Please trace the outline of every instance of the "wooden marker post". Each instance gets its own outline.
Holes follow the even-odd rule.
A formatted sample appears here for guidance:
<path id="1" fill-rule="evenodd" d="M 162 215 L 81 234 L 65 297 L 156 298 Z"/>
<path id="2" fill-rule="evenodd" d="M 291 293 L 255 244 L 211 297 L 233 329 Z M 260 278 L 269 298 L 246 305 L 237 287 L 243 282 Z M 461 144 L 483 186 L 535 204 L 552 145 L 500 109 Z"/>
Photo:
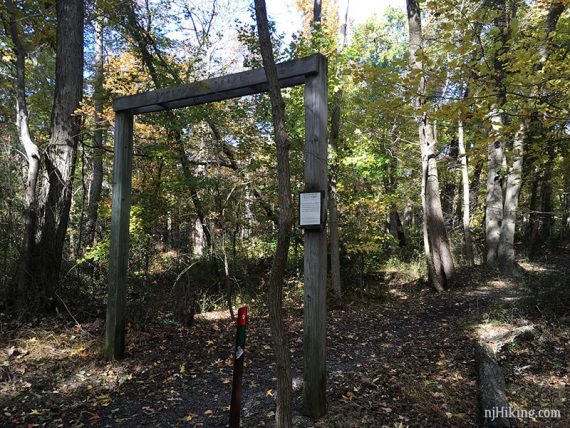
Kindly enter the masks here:
<path id="1" fill-rule="evenodd" d="M 306 191 L 323 195 L 315 201 L 320 199 L 321 217 L 318 212 L 312 212 L 311 205 L 318 206 L 318 204 L 311 204 L 307 207 L 308 223 L 313 227 L 304 229 L 304 297 L 303 382 L 303 414 L 313 418 L 321 418 L 326 412 L 326 320 L 327 312 L 326 305 L 327 261 L 327 240 L 324 213 L 328 205 L 327 186 L 328 188 L 327 161 L 327 62 L 325 57 L 319 57 L 318 74 L 307 76 L 305 84 L 305 121 L 304 174 Z"/>
<path id="2" fill-rule="evenodd" d="M 234 359 L 234 365 L 231 400 L 229 428 L 238 428 L 240 424 L 241 398 L 243 373 L 244 369 L 245 342 L 246 336 L 247 312 L 247 307 L 243 306 L 238 311 L 235 354 Z"/>

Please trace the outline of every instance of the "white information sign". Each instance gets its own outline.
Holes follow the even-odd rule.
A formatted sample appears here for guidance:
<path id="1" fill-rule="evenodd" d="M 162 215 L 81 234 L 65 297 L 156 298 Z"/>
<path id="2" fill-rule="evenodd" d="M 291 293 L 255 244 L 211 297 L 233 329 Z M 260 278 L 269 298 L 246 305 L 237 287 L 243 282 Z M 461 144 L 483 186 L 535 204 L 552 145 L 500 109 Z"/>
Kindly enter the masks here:
<path id="1" fill-rule="evenodd" d="M 300 227 L 309 226 L 314 226 L 321 227 L 321 209 L 322 197 L 321 192 L 304 192 L 300 193 L 299 208 L 299 223 Z"/>

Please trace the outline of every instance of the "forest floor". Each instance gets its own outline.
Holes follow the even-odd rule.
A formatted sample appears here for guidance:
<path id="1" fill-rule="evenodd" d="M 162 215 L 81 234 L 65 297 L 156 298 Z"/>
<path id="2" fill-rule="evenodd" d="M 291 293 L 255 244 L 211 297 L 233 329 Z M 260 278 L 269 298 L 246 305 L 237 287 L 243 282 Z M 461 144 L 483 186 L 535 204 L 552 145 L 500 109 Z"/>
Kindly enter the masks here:
<path id="1" fill-rule="evenodd" d="M 536 333 L 502 349 L 498 358 L 506 380 L 508 399 L 514 408 L 529 410 L 559 410 L 561 418 L 518 420 L 520 426 L 570 427 L 570 317 L 570 254 L 559 254 L 542 263 L 523 263 L 524 277 L 508 281 L 480 267 L 459 271 L 455 289 L 438 295 L 416 282 L 405 283 L 392 273 L 390 282 L 377 284 L 384 296 L 382 300 L 353 299 L 342 306 L 330 304 L 328 315 L 327 365 L 328 377 L 328 414 L 316 422 L 300 415 L 302 384 L 302 306 L 293 305 L 287 309 L 293 355 L 295 402 L 294 424 L 298 427 L 459 427 L 476 425 L 477 391 L 473 345 L 479 328 L 493 326 L 510 328 L 533 323 Z M 101 358 L 103 320 L 95 318 L 79 324 L 70 322 L 66 313 L 52 319 L 21 323 L 0 315 L 0 426 L 186 426 L 227 427 L 231 389 L 235 327 L 225 312 L 201 314 L 190 329 L 175 324 L 170 313 L 155 313 L 143 328 L 128 326 L 126 359 L 109 364 Z M 272 426 L 275 412 L 275 375 L 267 316 L 250 307 L 242 408 L 242 427 Z"/>

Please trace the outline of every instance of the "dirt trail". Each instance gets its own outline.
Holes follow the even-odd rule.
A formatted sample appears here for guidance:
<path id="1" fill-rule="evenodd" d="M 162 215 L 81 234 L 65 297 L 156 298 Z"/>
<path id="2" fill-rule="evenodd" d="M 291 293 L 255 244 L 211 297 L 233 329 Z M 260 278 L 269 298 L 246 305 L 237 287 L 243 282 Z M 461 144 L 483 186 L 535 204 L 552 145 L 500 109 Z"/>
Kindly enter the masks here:
<path id="1" fill-rule="evenodd" d="M 385 302 L 373 304 L 356 303 L 329 312 L 327 350 L 328 388 L 328 415 L 316 422 L 300 415 L 302 383 L 302 312 L 300 308 L 290 310 L 291 344 L 293 352 L 295 403 L 295 425 L 299 427 L 379 427 L 410 426 L 414 427 L 475 426 L 476 385 L 470 324 L 485 317 L 490 305 L 499 301 L 510 302 L 525 296 L 529 290 L 520 283 L 495 280 L 481 269 L 474 269 L 459 277 L 460 288 L 439 295 L 413 286 L 402 286 L 389 289 Z M 104 364 L 97 352 L 87 349 L 72 357 L 33 359 L 22 357 L 26 370 L 3 384 L 0 394 L 1 405 L 0 426 L 35 424 L 51 426 L 189 426 L 222 427 L 227 425 L 232 369 L 233 324 L 227 319 L 202 319 L 190 330 L 177 327 L 158 316 L 146 331 L 131 331 L 128 336 L 128 358 L 120 363 Z M 273 426 L 275 383 L 267 318 L 251 313 L 248 336 L 243 398 L 242 427 Z M 514 371 L 527 365 L 530 358 L 534 367 L 526 371 L 537 376 L 547 372 L 563 386 L 570 381 L 565 361 L 570 361 L 568 336 L 552 337 L 542 340 L 543 351 L 531 355 L 509 353 L 504 362 L 507 370 Z M 525 386 L 507 374 L 520 403 L 540 406 L 540 401 L 533 401 L 532 384 Z M 569 426 L 567 389 L 561 389 L 562 419 L 537 422 L 537 426 Z M 537 275 L 561 275 L 559 270 L 545 271 Z M 523 421 L 525 425 L 533 426 L 534 421 Z M 15 341 L 0 344 L 8 348 Z M 17 366 L 12 357 L 10 368 Z M 61 337 L 69 333 L 62 329 Z"/>

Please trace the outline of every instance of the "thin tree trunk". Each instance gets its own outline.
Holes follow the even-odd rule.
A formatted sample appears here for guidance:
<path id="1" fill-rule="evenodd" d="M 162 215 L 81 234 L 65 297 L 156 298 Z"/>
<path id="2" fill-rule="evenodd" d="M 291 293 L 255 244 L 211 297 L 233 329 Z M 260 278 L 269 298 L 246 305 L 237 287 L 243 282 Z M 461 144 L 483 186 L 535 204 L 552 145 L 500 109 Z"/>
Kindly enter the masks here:
<path id="1" fill-rule="evenodd" d="M 450 285 L 454 274 L 454 266 L 443 218 L 439 188 L 439 183 L 435 151 L 435 138 L 429 116 L 429 112 L 425 109 L 426 99 L 425 101 L 426 83 L 422 59 L 418 52 L 422 47 L 421 13 L 418 0 L 407 0 L 410 49 L 410 67 L 420 73 L 420 79 L 414 104 L 421 148 L 424 188 L 422 194 L 422 200 L 424 207 L 424 248 L 433 286 L 439 291 Z"/>
<path id="2" fill-rule="evenodd" d="M 329 233 L 331 265 L 331 284 L 334 295 L 339 299 L 342 295 L 342 287 L 340 269 L 340 252 L 339 243 L 338 220 L 337 191 L 336 180 L 331 176 L 329 191 Z"/>
<path id="3" fill-rule="evenodd" d="M 475 165 L 470 186 L 470 203 L 471 217 L 474 218 L 478 210 L 479 205 L 478 202 L 478 196 L 481 186 L 481 173 L 483 169 L 484 165 L 484 160 L 480 159 Z"/>
<path id="4" fill-rule="evenodd" d="M 553 172 L 556 156 L 556 149 L 553 144 L 548 140 L 547 135 L 544 135 L 544 141 L 546 145 L 547 158 L 544 167 L 544 171 L 542 176 L 541 197 L 541 209 L 542 213 L 540 222 L 541 228 L 540 238 L 543 242 L 549 239 L 552 233 L 552 227 L 554 222 L 553 207 L 553 197 L 552 193 L 553 185 L 552 181 L 553 177 Z"/>
<path id="5" fill-rule="evenodd" d="M 156 60 L 162 68 L 166 70 L 176 84 L 183 84 L 182 80 L 176 74 L 166 63 L 159 54 L 149 33 L 142 27 L 137 18 L 135 9 L 136 5 L 133 0 L 128 0 L 122 5 L 126 8 L 121 11 L 125 14 L 125 28 L 139 52 L 142 60 L 147 69 L 156 88 L 160 88 L 163 86 L 157 70 L 154 63 L 155 59 L 152 54 L 150 48 L 155 47 L 154 51 L 157 57 Z M 175 142 L 184 176 L 188 185 L 190 197 L 196 210 L 196 213 L 202 229 L 201 235 L 205 238 L 207 247 L 210 248 L 212 243 L 212 239 L 210 230 L 206 221 L 206 213 L 196 185 L 196 180 L 191 170 L 185 150 L 181 132 L 176 117 L 171 110 L 166 112 L 172 126 L 168 131 L 169 138 Z"/>
<path id="6" fill-rule="evenodd" d="M 528 255 L 529 259 L 533 259 L 536 255 L 536 251 L 538 247 L 540 218 L 538 212 L 541 212 L 541 199 L 538 191 L 540 178 L 537 170 L 535 167 L 533 172 L 534 172 L 530 186 L 530 191 L 529 210 L 530 208 L 527 242 L 528 240 Z"/>
<path id="7" fill-rule="evenodd" d="M 403 223 L 404 231 L 413 226 L 414 210 L 413 202 L 409 199 L 404 210 L 403 219 Z"/>
<path id="8" fill-rule="evenodd" d="M 514 252 L 514 230 L 517 206 L 521 183 L 524 141 L 527 137 L 527 133 L 532 129 L 532 121 L 538 116 L 534 110 L 522 124 L 513 144 L 514 159 L 507 186 L 507 195 L 505 201 L 505 227 L 500 230 L 507 235 L 501 237 L 501 244 L 500 255 L 502 264 L 501 268 L 504 274 L 513 275 L 517 273 Z M 540 49 L 540 60 L 532 66 L 535 72 L 542 70 L 549 57 L 551 47 L 549 43 L 549 36 L 555 30 L 560 17 L 567 6 L 562 2 L 555 2 L 550 5 L 545 24 L 545 32 Z M 551 182 L 552 176 L 552 165 L 555 155 L 553 145 L 548 145 L 546 149 L 548 156 L 542 180 L 540 199 L 542 211 L 550 213 L 552 200 Z M 536 222 L 535 213 L 531 213 L 531 239 L 533 239 L 529 253 L 529 257 L 533 257 L 537 247 L 538 234 L 543 239 L 550 234 L 550 227 L 553 219 L 548 218 L 548 223 Z M 537 182 L 534 180 L 531 192 L 531 210 L 537 199 L 536 190 Z M 545 226 L 540 234 L 538 229 L 541 224 Z M 540 94 L 537 88 L 534 95 Z"/>
<path id="9" fill-rule="evenodd" d="M 340 269 L 340 246 L 339 239 L 338 206 L 337 179 L 336 175 L 338 168 L 338 163 L 337 158 L 340 139 L 340 135 L 342 112 L 342 104 L 343 90 L 342 87 L 333 95 L 333 102 L 331 120 L 331 126 L 330 143 L 333 154 L 334 161 L 332 164 L 329 179 L 329 204 L 328 208 L 329 212 L 329 221 L 328 225 L 329 229 L 330 257 L 331 281 L 331 286 L 334 294 L 337 299 L 342 296 L 342 287 Z M 347 7 L 343 26 L 341 27 L 342 35 L 341 47 L 339 54 L 343 52 L 346 45 L 346 39 L 348 24 L 348 14 L 349 2 L 347 2 Z M 317 23 L 320 23 L 321 17 L 321 0 L 315 0 L 314 5 L 314 17 L 315 29 Z"/>
<path id="10" fill-rule="evenodd" d="M 336 157 L 335 155 L 329 178 L 329 204 L 328 208 L 329 212 L 329 232 L 330 252 L 331 284 L 334 295 L 338 300 L 342 295 L 342 290 L 340 270 L 340 256 L 339 241 L 338 220 L 337 187 L 336 176 L 337 166 Z M 335 93 L 332 110 L 330 143 L 333 153 L 336 155 L 340 138 L 341 106 L 342 89 Z"/>
<path id="11" fill-rule="evenodd" d="M 396 119 L 394 121 L 391 132 L 391 145 L 389 151 L 390 159 L 385 171 L 384 182 L 385 193 L 392 199 L 389 212 L 389 232 L 395 239 L 400 247 L 404 246 L 406 243 L 406 237 L 401 222 L 398 210 L 398 207 L 395 201 L 398 176 L 398 158 L 397 156 L 401 139 L 400 127 Z"/>
<path id="12" fill-rule="evenodd" d="M 392 204 L 390 207 L 389 216 L 389 231 L 391 235 L 395 238 L 401 248 L 406 245 L 406 236 L 403 229 L 402 224 L 398 210 L 396 205 Z"/>
<path id="13" fill-rule="evenodd" d="M 9 22 L 8 26 L 16 60 L 16 118 L 19 140 L 25 151 L 28 167 L 26 185 L 24 195 L 24 209 L 23 213 L 24 225 L 24 233 L 17 274 L 13 286 L 9 289 L 8 297 L 9 303 L 14 303 L 23 308 L 33 296 L 33 291 L 29 286 L 33 260 L 32 253 L 34 248 L 37 225 L 37 208 L 38 200 L 36 190 L 40 167 L 40 154 L 38 148 L 31 138 L 29 127 L 29 116 L 26 99 L 26 79 L 25 60 L 27 53 L 21 41 L 16 21 L 13 0 L 6 0 L 9 17 Z"/>
<path id="14" fill-rule="evenodd" d="M 222 151 L 228 159 L 230 169 L 237 173 L 239 170 L 239 166 L 236 159 L 233 147 L 225 141 L 223 139 L 218 127 L 212 119 L 206 117 L 206 122 L 212 131 L 215 139 L 221 145 Z M 266 214 L 267 218 L 273 222 L 275 226 L 278 226 L 278 218 L 271 206 L 264 198 L 257 187 L 252 186 L 253 195 L 260 204 Z"/>
<path id="15" fill-rule="evenodd" d="M 86 227 L 86 244 L 91 245 L 94 241 L 98 215 L 98 211 L 102 188 L 103 178 L 103 163 L 102 159 L 103 149 L 103 125 L 102 121 L 103 113 L 103 106 L 104 54 L 104 37 L 102 19 L 99 18 L 94 21 L 95 29 L 95 65 L 94 88 L 94 103 L 95 111 L 94 116 L 93 151 L 91 160 L 92 170 L 92 177 L 89 189 L 88 209 L 87 210 L 88 219 Z"/>
<path id="16" fill-rule="evenodd" d="M 313 24 L 315 28 L 321 23 L 322 0 L 314 0 L 313 13 L 314 11 L 313 18 Z"/>
<path id="17" fill-rule="evenodd" d="M 277 163 L 279 198 L 279 224 L 277 245 L 268 282 L 269 290 L 268 294 L 271 332 L 277 370 L 277 400 L 276 423 L 277 428 L 287 428 L 292 426 L 292 393 L 291 360 L 287 330 L 283 321 L 282 306 L 284 278 L 290 241 L 291 228 L 292 224 L 289 154 L 290 141 L 285 128 L 285 107 L 281 94 L 270 37 L 265 0 L 255 0 L 256 17 L 261 51 L 265 72 L 268 82 L 269 95 L 271 100 L 273 124 L 277 150 Z"/>
<path id="18" fill-rule="evenodd" d="M 179 159 L 182 166 L 182 171 L 189 189 L 190 198 L 192 201 L 202 230 L 200 234 L 205 241 L 205 248 L 211 248 L 212 244 L 212 236 L 206 220 L 206 213 L 201 199 L 198 193 L 198 189 L 196 183 L 196 179 L 190 167 L 184 146 L 180 129 L 170 129 L 168 133 L 171 139 L 175 141 Z M 176 123 L 174 116 L 170 111 L 166 113 L 172 118 L 171 124 Z"/>
<path id="19" fill-rule="evenodd" d="M 566 146 L 562 151 L 561 155 L 562 159 L 561 166 L 562 173 L 561 182 L 561 186 L 562 194 L 560 195 L 561 199 L 561 205 L 562 215 L 560 219 L 560 238 L 563 240 L 568 239 L 570 236 L 568 232 L 570 224 L 570 147 Z"/>
<path id="20" fill-rule="evenodd" d="M 461 162 L 462 181 L 463 193 L 463 220 L 464 242 L 464 251 L 466 264 L 473 267 L 474 263 L 473 246 L 471 235 L 470 222 L 470 195 L 468 171 L 468 161 L 465 147 L 463 122 L 460 120 L 458 124 L 458 138 L 459 154 Z"/>
<path id="21" fill-rule="evenodd" d="M 421 165 L 422 171 L 421 190 L 422 212 L 422 222 L 423 240 L 424 256 L 428 271 L 428 280 L 438 292 L 442 292 L 444 290 L 436 275 L 433 262 L 429 239 L 428 224 L 428 209 L 426 195 L 426 185 L 428 172 L 427 171 L 427 162 L 424 157 L 423 152 L 423 144 L 420 142 L 422 149 L 422 160 Z"/>

